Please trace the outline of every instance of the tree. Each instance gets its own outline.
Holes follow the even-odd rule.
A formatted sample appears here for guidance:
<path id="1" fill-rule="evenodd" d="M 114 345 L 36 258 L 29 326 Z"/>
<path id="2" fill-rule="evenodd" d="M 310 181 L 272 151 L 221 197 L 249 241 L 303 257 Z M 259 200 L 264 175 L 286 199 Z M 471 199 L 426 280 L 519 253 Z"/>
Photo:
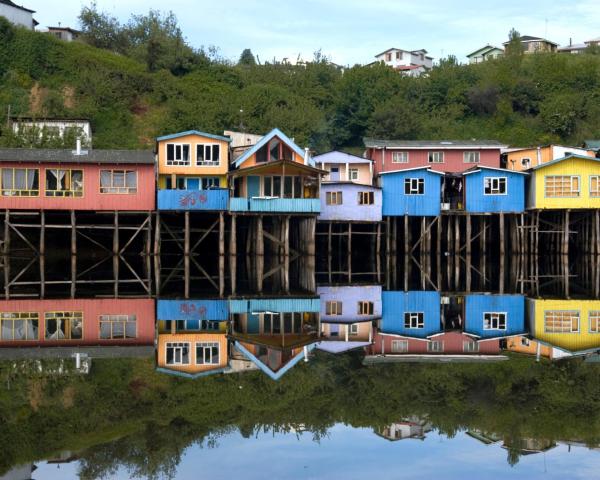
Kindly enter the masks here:
<path id="1" fill-rule="evenodd" d="M 523 45 L 521 41 L 521 35 L 516 29 L 512 28 L 509 33 L 509 41 L 505 48 L 505 52 L 506 56 L 518 57 L 524 54 L 524 49 Z"/>
<path id="2" fill-rule="evenodd" d="M 402 139 L 408 140 L 417 138 L 422 126 L 419 115 L 414 110 L 413 106 L 398 95 L 390 100 L 378 106 L 374 111 L 370 119 L 367 134 L 372 137 Z"/>
<path id="3" fill-rule="evenodd" d="M 244 49 L 240 56 L 238 63 L 238 65 L 251 66 L 252 66 L 256 65 L 256 61 L 251 49 L 247 48 L 245 49 Z"/>
<path id="4" fill-rule="evenodd" d="M 127 39 L 123 36 L 122 28 L 118 20 L 114 17 L 105 12 L 99 12 L 96 3 L 92 2 L 89 6 L 83 7 L 78 17 L 82 34 L 82 39 L 87 43 L 93 46 L 114 51 L 121 53 L 125 53 L 127 46 Z"/>

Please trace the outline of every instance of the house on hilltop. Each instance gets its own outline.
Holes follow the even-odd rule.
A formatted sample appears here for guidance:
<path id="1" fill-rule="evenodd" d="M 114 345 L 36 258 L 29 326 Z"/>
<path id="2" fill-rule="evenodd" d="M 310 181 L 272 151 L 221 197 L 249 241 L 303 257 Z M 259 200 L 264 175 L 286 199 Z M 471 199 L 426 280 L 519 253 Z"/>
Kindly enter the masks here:
<path id="1" fill-rule="evenodd" d="M 59 22 L 58 27 L 49 26 L 47 32 L 49 34 L 54 36 L 60 40 L 67 41 L 65 42 L 70 42 L 78 39 L 81 34 L 81 32 L 77 30 L 70 28 L 66 27 L 62 27 Z"/>
<path id="2" fill-rule="evenodd" d="M 560 47 L 556 50 L 560 53 L 564 53 L 577 54 L 584 53 L 590 47 L 596 47 L 600 45 L 600 37 L 596 37 L 598 38 L 591 39 L 579 44 L 573 44 L 570 38 L 569 45 Z"/>
<path id="3" fill-rule="evenodd" d="M 427 55 L 428 52 L 424 49 L 409 51 L 397 48 L 391 48 L 374 56 L 378 62 L 383 62 L 384 64 L 393 68 L 401 73 L 411 76 L 419 76 L 425 73 L 433 67 L 433 58 Z"/>
<path id="4" fill-rule="evenodd" d="M 558 47 L 556 43 L 540 37 L 531 36 L 527 35 L 521 35 L 520 38 L 524 53 L 528 54 L 535 53 L 549 53 L 556 52 Z M 511 43 L 508 41 L 503 43 L 504 47 L 505 47 Z"/>
<path id="5" fill-rule="evenodd" d="M 469 60 L 469 63 L 472 64 L 481 63 L 486 60 L 497 58 L 504 55 L 504 49 L 488 44 L 483 47 L 478 49 L 467 55 L 466 55 Z"/>
<path id="6" fill-rule="evenodd" d="M 0 0 L 0 16 L 5 18 L 10 22 L 18 26 L 22 26 L 29 29 L 34 30 L 38 23 L 33 17 L 34 11 L 18 5 L 10 0 Z"/>

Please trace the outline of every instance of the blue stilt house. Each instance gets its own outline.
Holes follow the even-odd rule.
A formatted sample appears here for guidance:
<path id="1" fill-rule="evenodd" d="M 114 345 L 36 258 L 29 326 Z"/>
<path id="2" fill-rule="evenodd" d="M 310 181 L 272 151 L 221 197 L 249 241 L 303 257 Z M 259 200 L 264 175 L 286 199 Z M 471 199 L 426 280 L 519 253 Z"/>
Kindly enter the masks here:
<path id="1" fill-rule="evenodd" d="M 441 328 L 440 299 L 440 292 L 432 291 L 383 291 L 382 296 L 382 318 L 380 322 L 380 329 L 381 333 L 417 338 L 426 339 L 430 336 L 440 332 Z"/>
<path id="2" fill-rule="evenodd" d="M 442 190 L 442 180 L 445 174 L 433 170 L 428 166 L 408 169 L 385 172 L 380 173 L 380 182 L 383 194 L 383 216 L 438 216 L 441 210 Z"/>
<path id="3" fill-rule="evenodd" d="M 473 294 L 465 296 L 465 311 L 464 332 L 480 340 L 495 339 L 527 334 L 525 318 L 525 298 L 521 295 L 503 295 Z"/>
<path id="4" fill-rule="evenodd" d="M 526 203 L 526 183 L 527 173 L 483 166 L 478 166 L 464 173 L 465 187 L 464 193 L 466 206 L 465 211 L 469 213 L 521 213 L 525 211 Z"/>

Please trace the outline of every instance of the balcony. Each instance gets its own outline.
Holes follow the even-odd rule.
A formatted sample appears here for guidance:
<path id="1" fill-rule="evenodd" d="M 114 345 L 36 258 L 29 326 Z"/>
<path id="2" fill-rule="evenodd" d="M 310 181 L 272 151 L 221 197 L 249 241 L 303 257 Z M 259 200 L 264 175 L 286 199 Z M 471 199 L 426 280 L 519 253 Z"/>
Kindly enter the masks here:
<path id="1" fill-rule="evenodd" d="M 252 198 L 231 198 L 230 203 L 229 210 L 233 212 L 254 212 L 277 213 L 320 213 L 320 199 L 290 198 L 268 198 L 254 197 Z"/>
<path id="2" fill-rule="evenodd" d="M 226 211 L 229 198 L 229 191 L 226 189 L 213 189 L 209 190 L 158 190 L 158 210 L 209 211 Z"/>

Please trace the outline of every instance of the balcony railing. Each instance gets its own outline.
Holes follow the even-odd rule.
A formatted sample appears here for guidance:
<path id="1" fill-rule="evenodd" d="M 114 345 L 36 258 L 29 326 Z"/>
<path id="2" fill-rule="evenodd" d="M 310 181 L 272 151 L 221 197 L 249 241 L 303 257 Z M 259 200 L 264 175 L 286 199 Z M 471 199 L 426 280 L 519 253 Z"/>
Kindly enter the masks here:
<path id="1" fill-rule="evenodd" d="M 251 198 L 230 198 L 229 210 L 233 212 L 267 212 L 290 213 L 320 213 L 320 199 L 288 198 L 266 198 L 255 197 Z"/>
<path id="2" fill-rule="evenodd" d="M 158 190 L 158 210 L 192 210 L 215 211 L 222 211 L 227 210 L 229 197 L 229 191 L 226 189 L 213 189 L 209 190 Z"/>

